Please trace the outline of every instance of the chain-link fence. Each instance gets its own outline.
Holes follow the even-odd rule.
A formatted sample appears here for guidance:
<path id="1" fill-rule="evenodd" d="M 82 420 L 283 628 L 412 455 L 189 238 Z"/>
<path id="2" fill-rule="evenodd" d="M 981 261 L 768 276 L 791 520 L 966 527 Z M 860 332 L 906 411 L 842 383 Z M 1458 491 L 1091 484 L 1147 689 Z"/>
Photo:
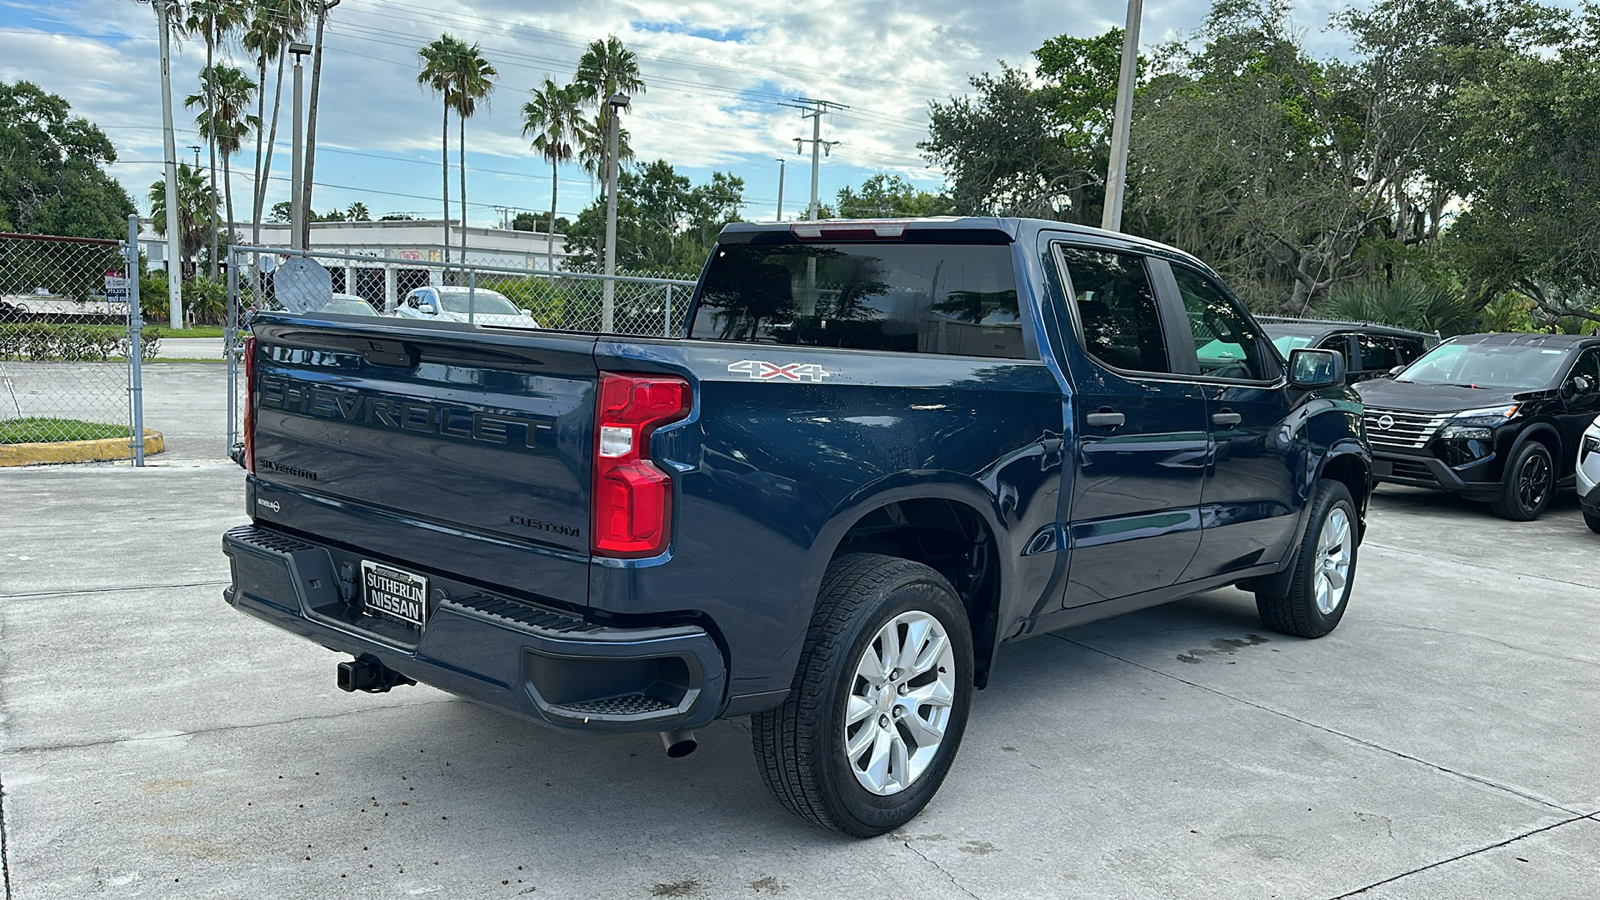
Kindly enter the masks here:
<path id="1" fill-rule="evenodd" d="M 134 307 L 131 302 L 127 244 L 117 241 L 0 233 L 0 444 L 46 443 L 131 437 L 136 416 L 136 364 L 130 360 Z M 153 341 L 143 349 L 153 350 Z"/>
<path id="2" fill-rule="evenodd" d="M 324 292 L 331 297 L 332 311 L 431 321 L 471 322 L 476 324 L 646 336 L 674 336 L 682 332 L 694 280 L 630 274 L 609 277 L 599 274 L 439 262 L 260 247 L 232 247 L 229 252 L 229 305 L 225 349 L 229 364 L 230 415 L 229 450 L 240 442 L 246 389 L 242 376 L 242 345 L 250 313 L 261 309 L 303 308 L 309 283 L 311 306 L 321 307 Z"/>

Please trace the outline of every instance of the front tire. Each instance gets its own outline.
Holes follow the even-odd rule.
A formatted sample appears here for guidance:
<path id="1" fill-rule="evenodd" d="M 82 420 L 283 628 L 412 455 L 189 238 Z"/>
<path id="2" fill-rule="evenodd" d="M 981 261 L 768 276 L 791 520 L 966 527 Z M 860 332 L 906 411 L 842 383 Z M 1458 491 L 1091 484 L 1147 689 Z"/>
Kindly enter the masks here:
<path id="1" fill-rule="evenodd" d="M 1542 443 L 1529 439 L 1518 450 L 1505 472 L 1501 493 L 1492 502 L 1493 512 L 1499 517 L 1515 521 L 1532 521 L 1547 509 L 1555 491 L 1555 472 L 1550 452 Z"/>
<path id="2" fill-rule="evenodd" d="M 1600 516 L 1590 512 L 1584 509 L 1583 516 L 1586 526 L 1593 532 L 1600 533 Z"/>
<path id="3" fill-rule="evenodd" d="M 1257 591 L 1255 595 L 1260 618 L 1266 627 L 1275 631 L 1307 638 L 1321 637 L 1332 631 L 1342 619 L 1354 581 L 1358 550 L 1356 509 L 1348 489 L 1342 482 L 1326 479 L 1319 482 L 1311 504 L 1310 522 L 1300 548 L 1286 594 L 1278 595 Z"/>
<path id="4" fill-rule="evenodd" d="M 971 702 L 974 659 L 969 618 L 957 593 L 938 572 L 920 563 L 877 554 L 854 554 L 836 559 L 827 570 L 791 692 L 779 708 L 752 715 L 752 739 L 762 777 L 776 798 L 795 814 L 816 824 L 855 837 L 874 837 L 905 825 L 923 809 L 941 785 L 959 748 Z"/>

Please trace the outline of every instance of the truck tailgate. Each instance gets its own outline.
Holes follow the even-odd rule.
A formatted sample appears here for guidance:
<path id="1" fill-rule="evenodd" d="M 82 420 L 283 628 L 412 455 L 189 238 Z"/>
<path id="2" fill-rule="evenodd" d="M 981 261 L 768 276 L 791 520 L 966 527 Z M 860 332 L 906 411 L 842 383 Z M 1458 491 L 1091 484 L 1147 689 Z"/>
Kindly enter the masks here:
<path id="1" fill-rule="evenodd" d="M 585 604 L 596 374 L 593 337 L 564 333 L 482 329 L 387 319 L 373 325 L 269 318 L 257 324 L 252 403 L 255 476 L 251 483 L 250 514 L 263 523 L 338 539 L 351 549 L 492 584 L 511 585 L 570 604 Z"/>

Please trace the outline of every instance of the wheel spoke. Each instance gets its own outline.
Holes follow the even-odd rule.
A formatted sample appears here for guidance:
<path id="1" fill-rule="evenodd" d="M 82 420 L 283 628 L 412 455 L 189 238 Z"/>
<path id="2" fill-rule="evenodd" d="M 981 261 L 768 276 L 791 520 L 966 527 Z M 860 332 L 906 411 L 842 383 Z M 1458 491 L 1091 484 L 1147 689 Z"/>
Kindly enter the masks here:
<path id="1" fill-rule="evenodd" d="M 887 778 L 890 759 L 890 737 L 886 730 L 875 725 L 867 726 L 873 733 L 871 748 L 867 764 L 861 771 L 866 778 L 871 789 L 882 792 L 887 786 Z"/>
<path id="2" fill-rule="evenodd" d="M 943 726 L 924 719 L 914 711 L 899 720 L 910 733 L 918 749 L 935 746 L 942 740 L 944 733 Z M 934 716 L 938 717 L 939 713 L 935 711 Z"/>
<path id="3" fill-rule="evenodd" d="M 899 637 L 898 628 L 892 624 L 880 631 L 877 637 L 879 645 L 880 680 L 886 680 L 893 669 L 900 653 Z"/>
<path id="4" fill-rule="evenodd" d="M 892 783 L 895 788 L 902 788 L 909 784 L 911 780 L 909 750 L 899 732 L 892 732 L 889 740 L 888 781 Z M 890 786 L 886 782 L 885 787 Z"/>
<path id="5" fill-rule="evenodd" d="M 1336 566 L 1330 566 L 1327 572 L 1327 580 L 1331 589 L 1335 591 L 1342 591 L 1346 582 L 1346 575 Z"/>
<path id="6" fill-rule="evenodd" d="M 935 634 L 928 640 L 909 668 L 910 672 L 915 675 L 921 675 L 937 665 L 948 646 L 948 637 L 943 634 Z"/>
<path id="7" fill-rule="evenodd" d="M 875 737 L 882 732 L 874 722 L 869 722 L 861 727 L 851 739 L 846 743 L 846 754 L 853 764 L 858 762 L 862 754 L 873 742 Z"/>
<path id="8" fill-rule="evenodd" d="M 954 698 L 953 688 L 943 679 L 938 679 L 908 692 L 904 698 L 906 705 L 911 706 L 931 705 L 938 707 L 948 707 L 952 705 Z"/>
<path id="9" fill-rule="evenodd" d="M 874 705 L 865 698 L 857 695 L 851 695 L 848 701 L 845 723 L 847 727 L 862 721 L 872 714 L 875 709 Z"/>
<path id="10" fill-rule="evenodd" d="M 894 667 L 904 672 L 913 671 L 924 644 L 928 641 L 933 623 L 932 619 L 923 619 L 907 623 L 905 639 L 894 661 Z"/>

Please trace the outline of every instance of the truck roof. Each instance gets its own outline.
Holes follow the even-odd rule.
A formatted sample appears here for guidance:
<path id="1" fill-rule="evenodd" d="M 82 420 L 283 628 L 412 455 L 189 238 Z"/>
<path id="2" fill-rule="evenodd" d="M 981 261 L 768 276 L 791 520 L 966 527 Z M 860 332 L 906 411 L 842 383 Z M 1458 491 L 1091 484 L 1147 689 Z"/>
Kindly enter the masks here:
<path id="1" fill-rule="evenodd" d="M 788 222 L 736 222 L 725 225 L 719 236 L 721 241 L 748 242 L 757 234 L 789 234 L 801 239 L 834 239 L 833 232 L 865 231 L 873 228 L 886 232 L 876 235 L 882 239 L 895 239 L 907 232 L 989 231 L 1003 234 L 1010 244 L 1044 230 L 1066 232 L 1103 242 L 1121 244 L 1146 252 L 1177 258 L 1211 271 L 1204 263 L 1185 251 L 1141 237 L 1077 224 L 1033 218 L 1011 217 L 941 216 L 939 217 L 800 220 Z M 853 239 L 845 234 L 840 234 L 837 239 Z"/>

